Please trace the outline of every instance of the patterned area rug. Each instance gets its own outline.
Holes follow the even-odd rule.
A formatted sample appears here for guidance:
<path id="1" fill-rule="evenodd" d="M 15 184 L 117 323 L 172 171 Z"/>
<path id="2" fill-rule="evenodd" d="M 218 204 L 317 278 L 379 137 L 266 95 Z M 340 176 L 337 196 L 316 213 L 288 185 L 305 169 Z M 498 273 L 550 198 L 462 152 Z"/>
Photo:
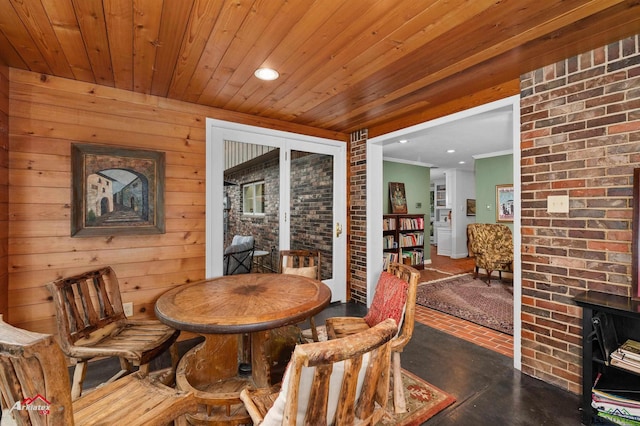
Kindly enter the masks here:
<path id="1" fill-rule="evenodd" d="M 506 283 L 497 279 L 492 279 L 490 287 L 483 279 L 473 279 L 473 274 L 463 274 L 454 277 L 418 284 L 417 303 L 422 306 L 437 310 L 513 336 L 513 288 L 512 283 Z"/>
<path id="2" fill-rule="evenodd" d="M 405 396 L 407 407 L 407 412 L 402 414 L 394 414 L 392 395 L 392 389 L 390 392 L 390 398 L 387 410 L 388 413 L 376 426 L 396 425 L 407 426 L 419 425 L 454 403 L 457 400 L 451 395 L 426 382 L 413 374 L 403 369 L 402 371 Z"/>

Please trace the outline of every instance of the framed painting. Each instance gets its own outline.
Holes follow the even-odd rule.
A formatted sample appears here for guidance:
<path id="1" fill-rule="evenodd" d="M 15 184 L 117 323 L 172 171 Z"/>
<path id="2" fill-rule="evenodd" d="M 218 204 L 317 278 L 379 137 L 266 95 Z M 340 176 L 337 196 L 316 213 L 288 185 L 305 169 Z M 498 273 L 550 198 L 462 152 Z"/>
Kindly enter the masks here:
<path id="1" fill-rule="evenodd" d="M 474 199 L 466 199 L 466 216 L 476 216 L 476 200 Z"/>
<path id="2" fill-rule="evenodd" d="M 391 214 L 406 214 L 408 210 L 407 209 L 407 204 L 405 192 L 405 188 L 404 183 L 390 182 L 389 185 L 389 197 L 391 209 Z"/>
<path id="3" fill-rule="evenodd" d="M 164 215 L 164 197 L 165 153 L 159 152 L 89 144 L 71 144 L 72 192 L 71 236 L 76 237 L 115 235 L 160 234 L 165 232 Z"/>
<path id="4" fill-rule="evenodd" d="M 496 222 L 513 222 L 514 218 L 514 190 L 512 184 L 507 184 L 503 185 L 496 185 Z"/>
<path id="5" fill-rule="evenodd" d="M 632 224 L 631 222 L 632 232 L 632 282 L 631 297 L 635 300 L 640 300 L 640 168 L 635 168 L 633 178 L 633 192 L 632 197 L 633 207 Z"/>

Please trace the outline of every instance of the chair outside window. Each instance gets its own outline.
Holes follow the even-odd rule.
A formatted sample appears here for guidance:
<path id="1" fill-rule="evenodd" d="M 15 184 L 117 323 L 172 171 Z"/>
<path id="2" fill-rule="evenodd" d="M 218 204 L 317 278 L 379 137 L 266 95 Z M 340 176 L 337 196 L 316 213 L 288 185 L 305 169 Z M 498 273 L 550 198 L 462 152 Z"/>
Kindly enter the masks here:
<path id="1" fill-rule="evenodd" d="M 259 389 L 247 388 L 241 392 L 240 397 L 255 425 L 269 426 L 298 424 L 331 425 L 375 425 L 386 412 L 389 389 L 390 359 L 391 340 L 398 330 L 394 320 L 388 319 L 369 329 L 349 337 L 348 345 L 339 339 L 335 340 L 297 345 L 282 382 L 281 388 Z"/>
<path id="2" fill-rule="evenodd" d="M 223 275 L 230 275 L 250 273 L 252 269 L 253 263 L 254 244 L 255 244 L 253 236 L 248 236 L 234 235 L 232 242 L 224 251 L 223 266 Z"/>
<path id="3" fill-rule="evenodd" d="M 402 383 L 401 364 L 400 354 L 411 339 L 414 328 L 417 286 L 420 274 L 417 270 L 407 265 L 391 262 L 386 271 L 383 271 L 378 282 L 370 309 L 364 318 L 352 317 L 334 317 L 326 319 L 326 332 L 329 339 L 338 339 L 358 333 L 371 327 L 389 318 L 393 318 L 399 325 L 399 333 L 391 340 L 394 412 L 399 413 L 406 413 L 406 402 Z"/>
<path id="4" fill-rule="evenodd" d="M 298 275 L 318 280 L 321 280 L 321 256 L 319 250 L 280 250 L 279 273 Z M 310 324 L 311 336 L 305 336 L 304 332 L 302 337 L 311 337 L 315 342 L 319 341 L 318 334 L 314 317 L 309 318 Z"/>
<path id="5" fill-rule="evenodd" d="M 13 327 L 2 320 L 0 315 L 0 397 L 18 425 L 111 425 L 120 424 L 129 426 L 146 425 L 165 425 L 174 420 L 181 422 L 180 416 L 197 409 L 196 401 L 191 393 L 177 391 L 149 378 L 135 373 L 119 380 L 104 385 L 72 402 L 68 371 L 63 354 L 51 335 L 37 333 Z M 33 409 L 35 405 L 41 406 L 49 412 Z"/>
<path id="6" fill-rule="evenodd" d="M 139 373 L 144 377 L 149 371 L 149 362 L 169 348 L 173 365 L 162 380 L 166 383 L 173 382 L 179 357 L 176 342 L 180 332 L 167 326 L 156 320 L 141 320 L 129 319 L 125 316 L 118 281 L 115 273 L 110 266 L 73 276 L 56 280 L 46 285 L 52 295 L 55 306 L 59 340 L 62 350 L 76 365 L 73 380 L 72 396 L 74 400 L 80 397 L 88 361 L 98 357 L 119 357 L 122 370 L 109 380 L 114 380 L 133 371 L 133 367 L 139 367 Z"/>

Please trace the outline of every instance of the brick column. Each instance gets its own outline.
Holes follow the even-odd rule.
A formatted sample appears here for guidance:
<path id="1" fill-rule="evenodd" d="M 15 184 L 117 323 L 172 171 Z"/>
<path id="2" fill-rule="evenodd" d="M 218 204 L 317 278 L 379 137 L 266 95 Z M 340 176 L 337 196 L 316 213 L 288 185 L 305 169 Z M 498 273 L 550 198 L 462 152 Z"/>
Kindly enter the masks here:
<path id="1" fill-rule="evenodd" d="M 350 295 L 352 300 L 366 305 L 367 295 L 366 256 L 366 151 L 366 144 L 368 137 L 367 129 L 354 132 L 350 136 L 349 155 L 349 204 L 348 208 L 349 222 L 348 238 L 349 244 L 349 263 Z"/>

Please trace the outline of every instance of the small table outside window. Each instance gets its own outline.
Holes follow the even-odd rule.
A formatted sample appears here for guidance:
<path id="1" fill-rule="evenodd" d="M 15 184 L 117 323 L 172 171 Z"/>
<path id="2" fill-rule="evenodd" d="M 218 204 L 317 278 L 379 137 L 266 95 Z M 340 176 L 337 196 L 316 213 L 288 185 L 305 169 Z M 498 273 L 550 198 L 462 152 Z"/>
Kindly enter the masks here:
<path id="1" fill-rule="evenodd" d="M 256 272 L 264 273 L 265 272 L 270 272 L 266 270 L 264 262 L 264 258 L 270 254 L 270 252 L 269 251 L 259 250 L 254 250 L 253 256 L 254 260 L 254 263 Z M 276 272 L 278 271 L 274 271 L 272 272 Z"/>

